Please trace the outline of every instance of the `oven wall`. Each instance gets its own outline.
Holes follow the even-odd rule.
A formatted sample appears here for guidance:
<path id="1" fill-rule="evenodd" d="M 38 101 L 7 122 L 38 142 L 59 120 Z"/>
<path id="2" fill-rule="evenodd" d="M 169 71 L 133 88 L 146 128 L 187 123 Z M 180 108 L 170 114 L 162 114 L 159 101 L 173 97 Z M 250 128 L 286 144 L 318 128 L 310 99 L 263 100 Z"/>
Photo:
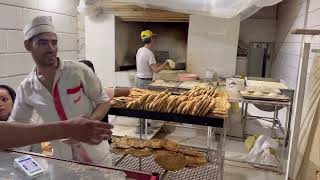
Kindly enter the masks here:
<path id="1" fill-rule="evenodd" d="M 135 60 L 136 50 L 137 52 L 138 48 L 142 46 L 142 43 L 140 37 L 140 33 L 142 30 L 142 24 L 138 22 L 126 22 L 122 21 L 117 18 L 115 20 L 115 59 L 116 71 L 120 70 L 119 69 L 118 66 L 129 65 L 133 65 L 136 63 Z"/>
<path id="2" fill-rule="evenodd" d="M 191 15 L 190 18 L 188 41 L 187 71 L 198 74 L 200 77 L 204 78 L 206 68 L 212 68 L 219 72 L 217 73 L 224 74 L 230 76 L 235 74 L 237 51 L 238 42 L 240 25 L 240 18 L 228 19 L 217 18 L 195 15 Z"/>
<path id="3" fill-rule="evenodd" d="M 188 23 L 149 22 L 145 23 L 141 22 L 125 22 L 120 20 L 116 18 L 115 24 L 116 48 L 116 64 L 116 70 L 118 70 L 118 67 L 124 65 L 130 65 L 135 64 L 135 59 L 136 51 L 144 45 L 141 41 L 140 36 L 141 31 L 148 29 L 152 31 L 157 34 L 155 46 L 153 51 L 168 51 L 170 58 L 177 62 L 186 62 L 187 50 Z"/>

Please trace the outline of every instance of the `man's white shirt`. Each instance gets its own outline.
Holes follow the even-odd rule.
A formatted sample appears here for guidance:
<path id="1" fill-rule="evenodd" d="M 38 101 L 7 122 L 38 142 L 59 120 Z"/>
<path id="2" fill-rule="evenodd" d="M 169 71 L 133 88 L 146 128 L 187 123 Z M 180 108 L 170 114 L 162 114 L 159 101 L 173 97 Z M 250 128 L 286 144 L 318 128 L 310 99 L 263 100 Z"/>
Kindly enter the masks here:
<path id="1" fill-rule="evenodd" d="M 74 117 L 81 115 L 85 115 L 89 117 L 92 113 L 96 104 L 104 103 L 110 99 L 103 90 L 100 80 L 98 78 L 90 68 L 83 64 L 75 61 L 67 61 L 59 60 L 59 66 L 57 72 L 56 70 L 53 92 L 50 93 L 40 82 L 37 77 L 36 70 L 36 66 L 32 71 L 23 81 L 19 86 L 17 90 L 17 94 L 13 109 L 9 118 L 10 121 L 29 123 L 34 110 L 37 111 L 45 123 L 68 119 Z M 69 159 L 73 158 L 70 146 L 59 141 L 53 141 L 54 155 L 52 156 Z"/>
<path id="2" fill-rule="evenodd" d="M 155 56 L 154 56 L 153 52 L 149 49 L 145 47 L 142 47 L 138 49 L 136 56 L 137 73 L 137 77 L 140 78 L 153 78 L 153 72 L 150 66 L 152 64 L 156 64 Z"/>

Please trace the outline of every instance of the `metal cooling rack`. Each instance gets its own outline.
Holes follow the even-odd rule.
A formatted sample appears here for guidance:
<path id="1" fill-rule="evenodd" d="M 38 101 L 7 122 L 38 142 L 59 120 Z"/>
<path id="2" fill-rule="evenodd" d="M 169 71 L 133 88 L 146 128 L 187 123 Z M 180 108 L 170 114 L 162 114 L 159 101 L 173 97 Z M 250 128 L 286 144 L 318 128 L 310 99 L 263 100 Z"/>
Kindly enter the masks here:
<path id="1" fill-rule="evenodd" d="M 129 155 L 118 155 L 112 154 L 112 159 L 114 166 L 121 168 L 133 170 L 142 171 L 150 173 L 154 173 L 155 172 L 160 174 L 161 180 L 177 180 L 181 179 L 186 180 L 192 180 L 196 179 L 207 180 L 218 180 L 219 176 L 219 161 L 217 156 L 217 152 L 214 159 L 214 160 L 206 165 L 197 168 L 189 169 L 190 168 L 185 168 L 181 170 L 173 172 L 174 171 L 167 171 L 162 168 L 157 164 L 156 164 L 151 156 L 143 158 L 139 158 L 133 157 Z"/>

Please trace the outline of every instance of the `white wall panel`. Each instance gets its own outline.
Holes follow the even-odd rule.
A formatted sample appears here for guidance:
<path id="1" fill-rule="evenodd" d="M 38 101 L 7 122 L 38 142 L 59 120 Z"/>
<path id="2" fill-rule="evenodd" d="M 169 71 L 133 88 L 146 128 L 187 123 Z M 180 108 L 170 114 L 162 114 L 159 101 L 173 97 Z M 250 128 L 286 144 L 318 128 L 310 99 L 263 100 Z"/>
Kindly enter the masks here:
<path id="1" fill-rule="evenodd" d="M 0 0 L 0 60 L 1 64 L 0 69 L 0 84 L 8 84 L 15 88 L 33 68 L 34 64 L 30 54 L 25 49 L 23 43 L 23 34 L 22 30 L 25 25 L 30 23 L 33 18 L 40 15 L 51 16 L 58 32 L 63 32 L 58 34 L 61 44 L 60 42 L 59 56 L 66 59 L 76 60 L 78 56 L 77 47 L 77 25 L 76 8 L 78 0 Z"/>
<path id="2" fill-rule="evenodd" d="M 281 48 L 280 47 L 280 52 L 288 53 L 289 54 L 300 55 L 301 43 L 291 43 L 283 42 Z"/>
<path id="3" fill-rule="evenodd" d="M 74 50 L 78 49 L 77 48 L 77 34 L 71 34 L 59 33 L 58 35 L 57 33 L 58 39 L 58 43 L 59 51 Z"/>
<path id="4" fill-rule="evenodd" d="M 29 24 L 32 20 L 34 18 L 37 16 L 51 16 L 56 29 L 58 32 L 73 33 L 77 33 L 77 21 L 76 23 L 77 18 L 75 17 L 64 15 L 51 13 L 37 10 L 25 9 L 23 9 L 23 19 L 24 25 Z"/>
<path id="5" fill-rule="evenodd" d="M 8 30 L 6 31 L 7 45 L 7 53 L 27 52 L 24 46 L 24 38 L 23 31 L 12 30 Z"/>
<path id="6" fill-rule="evenodd" d="M 232 19 L 226 19 L 207 17 L 203 16 L 191 15 L 190 18 L 188 36 L 187 64 L 187 71 L 198 74 L 200 77 L 204 77 L 204 73 L 206 68 L 211 67 L 217 71 L 222 73 L 223 72 L 230 76 L 235 74 L 237 49 L 239 33 L 240 25 L 240 21 L 238 18 Z"/>
<path id="7" fill-rule="evenodd" d="M 7 4 L 7 5 L 11 5 L 21 7 L 33 8 L 36 9 L 37 7 L 37 0 L 0 0 L 0 3 Z M 46 1 L 44 0 L 44 2 L 48 2 Z"/>
<path id="8" fill-rule="evenodd" d="M 18 54 L 0 54 L 1 65 L 0 68 L 0 77 L 12 76 L 16 75 L 27 74 L 31 71 L 34 64 L 33 60 L 30 54 L 28 53 L 20 53 Z"/>
<path id="9" fill-rule="evenodd" d="M 0 29 L 4 28 L 5 29 L 21 29 L 23 28 L 22 9 L 22 8 L 10 6 L 8 6 L 0 4 Z"/>
<path id="10" fill-rule="evenodd" d="M 85 17 L 85 31 L 86 57 L 92 61 L 95 66 L 96 73 L 101 80 L 103 86 L 113 86 L 115 83 L 115 23 L 115 19 L 114 15 L 110 14 L 105 14 L 100 16 L 96 19 Z M 102 34 L 104 36 L 98 36 Z"/>
<path id="11" fill-rule="evenodd" d="M 320 17 L 319 19 L 320 15 L 320 9 L 313 11 L 309 13 L 307 23 L 307 27 L 311 27 L 320 25 Z"/>
<path id="12" fill-rule="evenodd" d="M 77 51 L 60 51 L 59 53 L 58 51 L 58 55 L 61 59 L 70 60 L 78 60 L 78 55 Z"/>
<path id="13" fill-rule="evenodd" d="M 19 84 L 24 80 L 27 75 L 19 75 L 12 77 L 0 78 L 0 84 L 4 84 L 8 85 L 16 90 Z"/>
<path id="14" fill-rule="evenodd" d="M 5 53 L 7 48 L 5 47 L 7 46 L 6 31 L 4 30 L 0 30 L 0 53 Z"/>
<path id="15" fill-rule="evenodd" d="M 47 11 L 61 13 L 69 15 L 76 16 L 77 12 L 76 8 L 78 5 L 78 0 L 38 0 L 38 9 Z"/>
<path id="16" fill-rule="evenodd" d="M 318 0 L 310 0 L 309 8 L 309 12 L 319 9 L 320 9 L 320 1 Z"/>

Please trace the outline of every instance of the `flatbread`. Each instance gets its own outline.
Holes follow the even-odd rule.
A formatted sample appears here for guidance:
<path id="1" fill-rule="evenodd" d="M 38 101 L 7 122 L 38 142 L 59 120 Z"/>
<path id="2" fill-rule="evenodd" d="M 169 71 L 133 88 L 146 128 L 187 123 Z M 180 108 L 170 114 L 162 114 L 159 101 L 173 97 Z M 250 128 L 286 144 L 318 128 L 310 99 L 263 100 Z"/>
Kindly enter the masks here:
<path id="1" fill-rule="evenodd" d="M 205 109 L 201 115 L 201 116 L 205 116 L 210 110 L 211 109 L 213 108 L 215 103 L 215 99 L 212 99 L 210 103 Z"/>
<path id="2" fill-rule="evenodd" d="M 53 154 L 53 148 L 51 143 L 49 142 L 43 142 L 39 145 L 41 145 L 42 154 L 46 156 L 52 156 Z"/>
<path id="3" fill-rule="evenodd" d="M 154 149 L 160 149 L 164 147 L 166 141 L 161 139 L 150 139 L 152 140 L 148 140 L 147 143 L 147 147 Z"/>
<path id="4" fill-rule="evenodd" d="M 194 149 L 190 148 L 187 149 L 183 149 L 180 151 L 182 154 L 191 156 L 202 157 L 203 155 L 204 154 Z"/>
<path id="5" fill-rule="evenodd" d="M 171 69 L 174 69 L 176 65 L 176 64 L 173 60 L 169 59 L 165 60 L 167 61 Z"/>
<path id="6" fill-rule="evenodd" d="M 129 149 L 119 148 L 118 148 L 114 146 L 110 149 L 110 151 L 111 153 L 119 155 L 125 155 L 129 154 Z"/>
<path id="7" fill-rule="evenodd" d="M 166 149 L 170 151 L 176 152 L 180 152 L 181 147 L 182 146 L 177 143 L 169 140 L 165 140 L 167 141 L 165 142 L 163 147 Z"/>
<path id="8" fill-rule="evenodd" d="M 153 154 L 154 160 L 156 163 L 164 169 L 170 171 L 176 171 L 180 170 L 184 168 L 186 164 L 186 160 L 185 156 L 179 153 L 172 152 L 166 151 L 157 151 L 157 152 Z"/>
<path id="9" fill-rule="evenodd" d="M 145 148 L 147 145 L 147 141 L 135 138 L 128 138 L 127 141 L 128 145 L 132 146 L 130 147 L 139 148 Z"/>
<path id="10" fill-rule="evenodd" d="M 117 138 L 113 139 L 113 144 L 115 147 L 120 148 L 127 149 L 131 147 L 128 143 L 127 140 L 127 138 Z"/>
<path id="11" fill-rule="evenodd" d="M 148 148 L 139 149 L 133 148 L 132 148 L 129 150 L 129 154 L 134 157 L 147 157 L 152 155 L 152 150 Z"/>
<path id="12" fill-rule="evenodd" d="M 185 156 L 186 160 L 186 167 L 193 168 L 194 168 L 205 165 L 206 163 L 207 165 L 207 161 L 204 156 L 199 157 L 191 156 Z"/>

